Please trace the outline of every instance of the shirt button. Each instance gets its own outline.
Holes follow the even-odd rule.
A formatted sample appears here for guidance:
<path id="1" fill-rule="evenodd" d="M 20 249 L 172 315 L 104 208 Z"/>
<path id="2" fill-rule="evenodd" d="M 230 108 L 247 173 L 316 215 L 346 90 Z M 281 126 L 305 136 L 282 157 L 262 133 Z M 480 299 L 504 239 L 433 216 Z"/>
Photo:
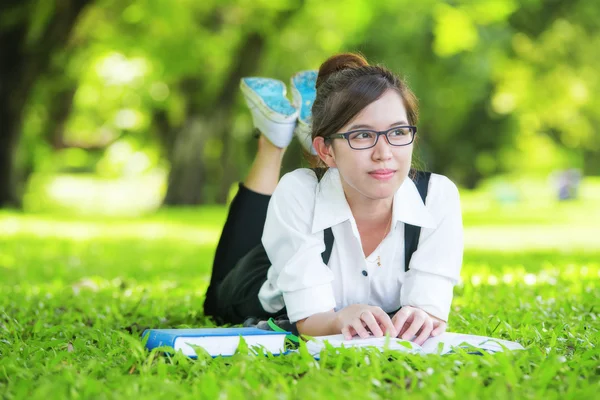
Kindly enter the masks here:
<path id="1" fill-rule="evenodd" d="M 366 277 L 367 275 L 368 277 L 368 272 L 365 270 L 363 270 L 362 273 L 362 275 Z"/>

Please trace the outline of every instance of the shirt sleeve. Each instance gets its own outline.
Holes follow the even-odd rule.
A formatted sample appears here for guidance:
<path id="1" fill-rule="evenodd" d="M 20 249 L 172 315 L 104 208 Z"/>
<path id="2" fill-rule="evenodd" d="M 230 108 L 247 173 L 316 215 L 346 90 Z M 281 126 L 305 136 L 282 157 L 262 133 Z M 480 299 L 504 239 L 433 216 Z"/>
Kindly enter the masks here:
<path id="1" fill-rule="evenodd" d="M 456 185 L 447 178 L 439 175 L 432 175 L 429 192 L 426 203 L 428 209 L 434 217 L 437 223 L 437 227 L 432 229 L 421 228 L 421 232 L 418 247 L 412 257 L 401 291 L 401 306 L 407 305 L 419 308 L 438 318 L 447 321 L 449 315 L 453 294 L 453 288 L 460 279 L 460 272 L 462 265 L 464 244 L 462 218 L 459 195 Z"/>
<path id="2" fill-rule="evenodd" d="M 282 177 L 269 202 L 262 241 L 272 265 L 268 274 L 268 280 L 261 290 L 260 297 L 268 293 L 281 292 L 290 321 L 295 322 L 317 313 L 328 311 L 335 308 L 335 299 L 332 286 L 333 274 L 329 267 L 323 263 L 321 254 L 325 249 L 323 232 L 311 233 L 317 180 L 309 170 L 288 173 Z M 266 310 L 272 312 L 276 310 Z"/>

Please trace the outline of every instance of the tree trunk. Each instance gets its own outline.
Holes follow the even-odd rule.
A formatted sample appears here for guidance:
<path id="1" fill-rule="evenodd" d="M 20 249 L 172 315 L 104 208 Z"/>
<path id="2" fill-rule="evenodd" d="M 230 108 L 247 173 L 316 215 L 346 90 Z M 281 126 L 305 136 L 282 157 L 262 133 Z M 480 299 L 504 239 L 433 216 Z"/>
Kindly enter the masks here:
<path id="1" fill-rule="evenodd" d="M 18 0 L 3 0 L 0 6 L 0 15 L 14 15 L 12 20 L 0 27 L 0 207 L 21 205 L 21 198 L 24 185 L 23 174 L 19 174 L 15 154 L 18 146 L 22 125 L 23 112 L 34 84 L 50 67 L 52 56 L 66 46 L 68 39 L 78 17 L 83 9 L 91 0 L 57 0 L 51 18 L 35 38 L 31 33 L 29 13 L 33 7 L 29 3 Z"/>
<path id="2" fill-rule="evenodd" d="M 202 189 L 205 184 L 205 171 L 203 157 L 204 145 L 206 140 L 206 136 L 201 134 L 205 122 L 201 116 L 197 115 L 188 117 L 184 125 L 178 133 L 175 140 L 169 157 L 171 165 L 168 181 L 168 189 L 164 201 L 165 204 L 174 205 L 187 205 L 200 204 L 204 202 Z"/>
<path id="3" fill-rule="evenodd" d="M 164 205 L 184 205 L 209 203 L 217 201 L 223 204 L 226 200 L 228 190 L 231 183 L 231 166 L 229 162 L 230 150 L 230 131 L 232 127 L 232 114 L 239 81 L 242 77 L 250 75 L 256 70 L 265 41 L 259 34 L 255 33 L 249 35 L 239 48 L 238 52 L 234 58 L 236 62 L 229 75 L 213 108 L 199 112 L 193 104 L 188 112 L 188 120 L 179 132 L 173 142 L 169 157 L 171 164 L 171 169 L 169 173 L 167 193 L 164 200 Z M 212 182 L 219 182 L 217 192 L 211 196 L 204 194 L 207 185 L 206 174 L 207 166 L 203 156 L 205 143 L 211 138 L 221 138 L 223 146 L 220 168 L 216 172 L 219 176 L 213 176 Z M 163 137 L 163 143 L 169 145 L 169 139 Z M 190 97 L 197 96 L 197 93 L 189 93 Z M 198 87 L 197 83 L 191 87 Z"/>
<path id="4" fill-rule="evenodd" d="M 234 166 L 231 160 L 231 136 L 233 109 L 238 91 L 239 80 L 243 77 L 255 74 L 266 43 L 265 37 L 256 32 L 251 32 L 246 38 L 233 58 L 233 64 L 219 95 L 215 99 L 213 108 L 205 109 L 192 105 L 188 114 L 190 118 L 196 118 L 200 115 L 201 124 L 186 124 L 186 128 L 181 130 L 173 141 L 162 137 L 163 143 L 175 142 L 169 157 L 172 167 L 169 174 L 167 193 L 164 201 L 165 205 L 199 204 L 207 202 L 226 203 L 230 186 L 237 177 L 233 171 Z M 212 138 L 219 138 L 223 147 L 218 167 L 206 165 L 203 159 L 204 145 Z M 275 30 L 285 25 L 289 20 L 305 3 L 301 0 L 292 8 L 281 13 L 275 25 Z M 193 101 L 199 94 L 189 90 L 189 97 Z M 193 81 L 191 88 L 200 88 L 200 82 Z M 185 148 L 184 144 L 199 146 L 193 149 Z M 211 193 L 204 193 L 208 186 L 212 188 Z M 201 136 L 202 138 L 191 139 L 195 135 Z M 196 154 L 194 159 L 188 153 Z M 177 136 L 184 135 L 182 139 Z M 165 136 L 163 131 L 160 136 Z"/>

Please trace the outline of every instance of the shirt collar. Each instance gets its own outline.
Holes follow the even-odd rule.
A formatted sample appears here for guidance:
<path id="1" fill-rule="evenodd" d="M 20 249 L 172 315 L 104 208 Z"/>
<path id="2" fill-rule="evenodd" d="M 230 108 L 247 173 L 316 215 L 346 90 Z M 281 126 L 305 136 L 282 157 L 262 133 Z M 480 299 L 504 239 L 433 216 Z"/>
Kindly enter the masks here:
<path id="1" fill-rule="evenodd" d="M 329 168 L 316 186 L 314 215 L 312 226 L 312 234 L 348 220 L 354 221 L 353 215 L 345 197 L 338 168 Z M 394 195 L 392 221 L 428 228 L 435 228 L 437 224 L 423 202 L 413 181 L 407 177 Z"/>

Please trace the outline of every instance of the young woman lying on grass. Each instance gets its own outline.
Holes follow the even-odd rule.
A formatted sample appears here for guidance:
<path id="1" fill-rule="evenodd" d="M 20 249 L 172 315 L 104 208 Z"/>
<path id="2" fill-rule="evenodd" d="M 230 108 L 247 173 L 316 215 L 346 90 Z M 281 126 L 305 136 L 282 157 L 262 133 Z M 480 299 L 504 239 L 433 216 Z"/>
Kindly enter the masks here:
<path id="1" fill-rule="evenodd" d="M 384 67 L 368 65 L 365 59 L 355 54 L 339 54 L 325 61 L 318 71 L 303 71 L 291 78 L 294 106 L 286 99 L 284 82 L 265 78 L 243 78 L 241 87 L 252 114 L 255 126 L 260 132 L 257 154 L 251 169 L 233 201 L 216 251 L 211 280 L 204 305 L 205 313 L 220 322 L 241 323 L 248 317 L 266 318 L 287 315 L 300 333 L 315 336 L 343 333 L 346 337 L 390 334 L 422 344 L 428 337 L 438 335 L 446 330 L 454 286 L 459 278 L 463 251 L 462 219 L 457 188 L 448 178 L 435 174 L 424 174 L 410 169 L 419 110 L 416 97 L 402 80 Z M 282 157 L 295 132 L 312 159 L 315 169 L 300 168 L 279 178 Z M 405 251 L 408 229 L 416 229 L 417 251 Z M 415 183 L 427 192 L 425 205 Z"/>

